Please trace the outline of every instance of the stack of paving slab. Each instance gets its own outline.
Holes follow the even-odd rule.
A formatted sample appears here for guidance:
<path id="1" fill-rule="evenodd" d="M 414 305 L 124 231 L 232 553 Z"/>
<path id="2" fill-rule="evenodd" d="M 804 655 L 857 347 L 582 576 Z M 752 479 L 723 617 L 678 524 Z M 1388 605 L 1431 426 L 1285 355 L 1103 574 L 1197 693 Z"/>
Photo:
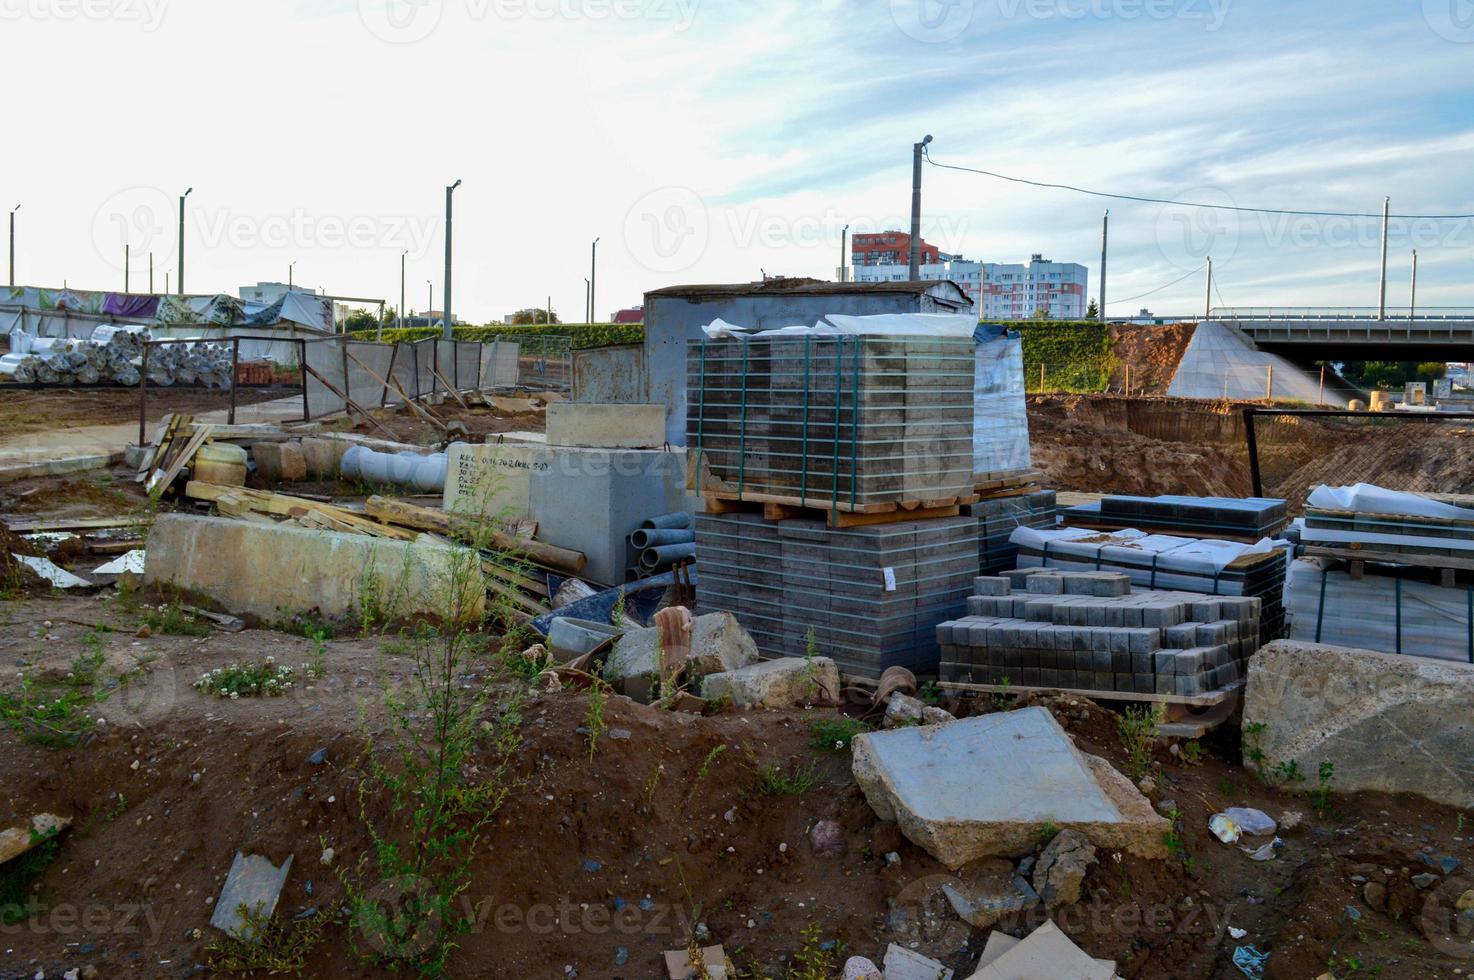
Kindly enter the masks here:
<path id="1" fill-rule="evenodd" d="M 1075 527 L 1062 527 L 1051 530 L 1019 528 L 1011 538 L 1019 548 L 1018 567 L 1073 571 L 1112 571 L 1126 574 L 1135 588 L 1166 589 L 1211 596 L 1256 598 L 1261 602 L 1259 645 L 1284 636 L 1284 588 L 1288 557 L 1285 549 L 1269 545 L 1151 533 L 1132 528 L 1109 532 Z"/>
<path id="2" fill-rule="evenodd" d="M 710 340 L 688 346 L 688 447 L 696 463 L 693 479 L 698 490 L 718 497 L 762 500 L 856 512 L 893 510 L 903 502 L 953 503 L 973 495 L 975 345 L 971 337 L 856 335 L 757 336 Z"/>
<path id="3" fill-rule="evenodd" d="M 1259 645 L 1261 604 L 1258 598 L 1134 589 L 1128 575 L 1109 572 L 1067 572 L 1030 568 L 975 580 L 975 595 L 967 601 L 968 616 L 937 626 L 943 683 L 1009 685 L 1016 687 L 1197 697 L 1237 685 L 1244 674 L 1246 660 Z"/>
<path id="4" fill-rule="evenodd" d="M 943 518 L 836 529 L 817 519 L 764 520 L 761 514 L 699 514 L 696 519 L 696 543 L 701 578 L 700 599 L 703 608 L 732 610 L 768 658 L 805 656 L 811 631 L 816 652 L 834 659 L 845 674 L 877 679 L 888 666 L 901 666 L 929 673 L 938 665 L 935 624 L 963 613 L 977 567 L 977 519 L 968 517 Z"/>
<path id="5" fill-rule="evenodd" d="M 1316 550 L 1329 555 L 1426 567 L 1474 569 L 1474 507 L 1458 505 L 1447 500 L 1366 485 L 1338 488 L 1321 486 L 1309 495 L 1300 534 L 1301 543 L 1314 554 Z M 1452 497 L 1462 504 L 1474 503 L 1474 497 Z"/>
<path id="6" fill-rule="evenodd" d="M 1163 495 L 1152 497 L 1109 495 L 1097 502 L 1064 509 L 1061 516 L 1069 524 L 1100 528 L 1133 528 L 1209 537 L 1231 537 L 1257 539 L 1272 535 L 1284 526 L 1288 518 L 1286 500 L 1275 498 L 1245 498 Z"/>
<path id="7" fill-rule="evenodd" d="M 962 513 L 977 519 L 979 539 L 979 575 L 993 575 L 1016 567 L 1018 548 L 1011 540 L 1012 533 L 1019 527 L 1053 529 L 1058 523 L 1056 492 L 1052 490 L 1040 490 L 1013 496 L 985 499 L 962 508 Z"/>

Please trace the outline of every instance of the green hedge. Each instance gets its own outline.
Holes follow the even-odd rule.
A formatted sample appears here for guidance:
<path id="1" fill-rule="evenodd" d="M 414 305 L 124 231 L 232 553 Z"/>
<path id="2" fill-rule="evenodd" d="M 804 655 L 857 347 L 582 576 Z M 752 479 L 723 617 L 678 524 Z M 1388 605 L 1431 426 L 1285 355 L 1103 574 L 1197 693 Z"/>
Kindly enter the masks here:
<path id="1" fill-rule="evenodd" d="M 1021 333 L 1026 387 L 1029 391 L 1041 390 L 1040 365 L 1044 366 L 1042 391 L 1098 392 L 1106 390 L 1116 366 L 1109 326 L 1098 321 L 1045 321 L 1014 321 L 1007 325 Z"/>
<path id="2" fill-rule="evenodd" d="M 643 324 L 624 324 L 596 323 L 583 324 L 457 326 L 453 331 L 455 339 L 469 341 L 490 341 L 498 338 L 552 336 L 566 336 L 572 339 L 572 347 L 580 349 L 642 343 L 644 338 Z M 386 328 L 381 337 L 384 342 L 408 342 L 441 337 L 441 331 L 438 327 Z M 377 330 L 354 331 L 353 336 L 363 339 L 375 339 Z"/>

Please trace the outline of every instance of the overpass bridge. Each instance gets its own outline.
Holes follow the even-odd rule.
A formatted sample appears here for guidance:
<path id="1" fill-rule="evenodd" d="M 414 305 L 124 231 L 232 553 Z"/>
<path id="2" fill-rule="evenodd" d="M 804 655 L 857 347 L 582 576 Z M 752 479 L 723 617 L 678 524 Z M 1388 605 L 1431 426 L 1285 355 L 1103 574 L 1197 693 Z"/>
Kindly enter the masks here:
<path id="1" fill-rule="evenodd" d="M 1379 317 L 1376 310 L 1315 308 L 1250 308 L 1215 308 L 1206 316 L 1193 319 L 1215 321 L 1233 326 L 1247 336 L 1261 350 L 1275 352 L 1297 361 L 1349 361 L 1372 360 L 1407 361 L 1474 361 L 1474 308 L 1433 308 L 1411 315 Z"/>

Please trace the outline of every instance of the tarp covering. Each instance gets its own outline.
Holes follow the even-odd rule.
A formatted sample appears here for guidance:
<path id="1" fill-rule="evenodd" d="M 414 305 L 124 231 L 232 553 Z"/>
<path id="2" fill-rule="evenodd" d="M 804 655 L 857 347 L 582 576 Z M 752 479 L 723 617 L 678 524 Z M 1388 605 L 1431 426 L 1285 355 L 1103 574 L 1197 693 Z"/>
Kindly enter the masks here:
<path id="1" fill-rule="evenodd" d="M 143 319 L 153 319 L 156 315 L 160 300 L 159 296 L 143 294 L 125 294 L 111 293 L 106 296 L 102 309 L 102 313 L 116 316 Z"/>

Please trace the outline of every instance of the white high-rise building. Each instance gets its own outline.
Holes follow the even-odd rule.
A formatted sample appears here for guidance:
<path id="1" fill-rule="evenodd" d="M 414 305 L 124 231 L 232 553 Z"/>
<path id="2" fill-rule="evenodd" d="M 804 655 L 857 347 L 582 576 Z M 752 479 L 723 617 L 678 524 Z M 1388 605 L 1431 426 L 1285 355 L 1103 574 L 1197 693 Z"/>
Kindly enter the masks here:
<path id="1" fill-rule="evenodd" d="M 943 253 L 938 262 L 922 264 L 918 269 L 922 280 L 950 280 L 960 286 L 973 301 L 975 313 L 983 320 L 1023 320 L 1037 318 L 1077 320 L 1085 317 L 1088 273 L 1084 266 L 1076 263 L 1055 263 L 1035 253 L 1028 264 L 985 263 Z M 854 282 L 904 281 L 909 270 L 905 264 L 864 264 L 858 255 L 850 273 Z"/>

